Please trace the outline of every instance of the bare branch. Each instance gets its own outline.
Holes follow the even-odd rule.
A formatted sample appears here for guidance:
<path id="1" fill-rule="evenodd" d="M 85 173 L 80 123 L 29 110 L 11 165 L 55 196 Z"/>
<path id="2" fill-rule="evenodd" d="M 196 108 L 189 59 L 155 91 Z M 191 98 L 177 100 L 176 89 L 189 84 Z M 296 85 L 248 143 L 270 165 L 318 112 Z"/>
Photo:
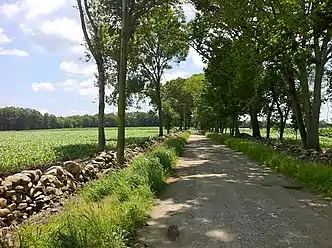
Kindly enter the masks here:
<path id="1" fill-rule="evenodd" d="M 96 60 L 96 55 L 92 45 L 91 40 L 88 33 L 85 18 L 84 11 L 82 5 L 81 0 L 77 0 L 77 1 L 79 12 L 81 23 L 82 29 L 84 36 L 85 39 L 88 45 L 88 47 L 90 51 Z"/>

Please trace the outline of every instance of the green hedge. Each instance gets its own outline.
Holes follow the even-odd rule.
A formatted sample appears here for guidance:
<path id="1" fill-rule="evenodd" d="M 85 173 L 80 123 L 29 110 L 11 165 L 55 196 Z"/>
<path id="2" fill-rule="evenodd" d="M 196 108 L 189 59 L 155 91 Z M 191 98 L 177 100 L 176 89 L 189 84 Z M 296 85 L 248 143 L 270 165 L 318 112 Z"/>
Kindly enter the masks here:
<path id="1" fill-rule="evenodd" d="M 102 248 L 106 247 L 119 248 L 127 248 L 138 227 L 146 221 L 149 212 L 153 205 L 156 194 L 164 187 L 166 179 L 176 161 L 178 155 L 183 151 L 185 143 L 190 134 L 187 131 L 174 138 L 167 140 L 164 145 L 155 148 L 150 152 L 142 155 L 135 159 L 129 167 L 118 172 L 112 173 L 99 180 L 88 185 L 80 192 L 78 202 L 69 202 L 59 216 L 52 218 L 46 225 L 36 224 L 25 225 L 19 235 L 20 243 L 20 247 L 57 248 L 96 248 L 94 247 Z"/>
<path id="2" fill-rule="evenodd" d="M 320 164 L 309 162 L 304 162 L 295 158 L 275 150 L 264 145 L 243 139 L 237 138 L 231 136 L 212 133 L 206 133 L 207 137 L 219 142 L 231 148 L 242 152 L 254 160 L 272 168 L 277 171 L 292 177 L 303 183 L 312 189 L 332 196 L 332 167 Z"/>

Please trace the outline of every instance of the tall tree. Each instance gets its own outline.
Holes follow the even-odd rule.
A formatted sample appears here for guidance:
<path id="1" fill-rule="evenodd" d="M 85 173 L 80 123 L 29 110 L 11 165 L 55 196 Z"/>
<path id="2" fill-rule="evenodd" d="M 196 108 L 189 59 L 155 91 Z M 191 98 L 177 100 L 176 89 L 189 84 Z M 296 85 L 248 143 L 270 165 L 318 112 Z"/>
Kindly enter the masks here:
<path id="1" fill-rule="evenodd" d="M 119 164 L 123 164 L 124 162 L 125 132 L 125 121 L 126 99 L 127 80 L 128 62 L 128 56 L 131 48 L 133 50 L 132 42 L 130 42 L 134 36 L 138 27 L 139 27 L 143 16 L 144 16 L 152 10 L 157 7 L 166 2 L 162 0 L 122 0 L 122 5 L 121 10 L 122 21 L 121 25 L 122 29 L 121 32 L 121 48 L 119 66 L 119 74 L 118 81 L 119 79 L 118 90 L 119 94 L 118 105 L 118 132 L 117 153 L 117 157 Z M 178 0 L 170 0 L 169 3 L 175 4 Z"/>
<path id="2" fill-rule="evenodd" d="M 99 83 L 97 83 L 99 91 L 98 95 L 99 99 L 99 112 L 98 116 L 99 120 L 98 131 L 98 142 L 99 150 L 102 151 L 105 149 L 105 139 L 104 122 L 105 100 L 105 87 L 107 79 L 106 76 L 106 66 L 107 54 L 103 51 L 105 51 L 105 39 L 107 38 L 106 27 L 106 21 L 105 16 L 100 14 L 102 5 L 98 1 L 86 0 L 77 0 L 78 8 L 80 16 L 81 24 L 85 40 L 89 50 L 93 57 L 96 63 L 98 71 L 97 79 Z"/>
<path id="3" fill-rule="evenodd" d="M 163 117 L 161 93 L 161 85 L 162 77 L 165 71 L 172 68 L 172 63 L 179 63 L 185 59 L 188 53 L 189 48 L 188 41 L 188 34 L 185 16 L 181 6 L 173 6 L 168 3 L 165 3 L 146 14 L 142 20 L 142 25 L 138 28 L 136 37 L 137 51 L 139 55 L 137 58 L 137 63 L 138 69 L 145 83 L 143 92 L 151 99 L 151 103 L 156 106 L 159 116 L 159 135 L 163 137 Z"/>

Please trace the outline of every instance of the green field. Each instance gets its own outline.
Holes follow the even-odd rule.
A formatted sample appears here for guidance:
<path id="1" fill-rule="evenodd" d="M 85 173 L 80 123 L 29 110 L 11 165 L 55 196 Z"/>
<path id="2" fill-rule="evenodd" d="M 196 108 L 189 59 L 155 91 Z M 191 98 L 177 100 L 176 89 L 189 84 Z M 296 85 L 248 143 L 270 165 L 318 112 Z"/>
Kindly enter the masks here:
<path id="1" fill-rule="evenodd" d="M 0 172 L 6 172 L 32 166 L 37 166 L 56 161 L 88 157 L 98 151 L 97 147 L 98 141 L 98 131 L 94 128 L 86 128 L 84 129 L 67 129 L 45 130 L 19 131 L 12 131 L 0 132 Z M 126 128 L 126 144 L 138 143 L 142 141 L 146 141 L 149 137 L 155 137 L 158 133 L 158 127 L 151 127 L 147 128 Z M 116 148 L 117 132 L 117 128 L 106 128 L 106 141 L 107 149 Z"/>

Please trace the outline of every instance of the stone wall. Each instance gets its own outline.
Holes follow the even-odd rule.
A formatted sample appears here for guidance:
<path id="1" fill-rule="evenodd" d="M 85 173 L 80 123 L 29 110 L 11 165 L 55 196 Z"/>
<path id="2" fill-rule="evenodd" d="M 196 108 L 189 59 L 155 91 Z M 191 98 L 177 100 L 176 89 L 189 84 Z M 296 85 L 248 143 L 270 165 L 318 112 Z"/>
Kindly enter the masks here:
<path id="1" fill-rule="evenodd" d="M 96 180 L 112 170 L 122 169 L 117 165 L 116 152 L 111 150 L 111 151 L 99 153 L 92 159 L 84 163 L 80 163 L 75 161 L 67 161 L 53 166 L 46 169 L 24 170 L 19 173 L 0 179 L 0 227 L 7 227 L 13 224 L 17 224 L 28 218 L 32 215 L 44 210 L 52 212 L 60 208 L 63 203 L 63 200 L 74 194 L 81 187 L 88 182 Z M 127 165 L 139 154 L 144 152 L 164 141 L 165 137 L 159 137 L 148 141 L 140 146 L 133 146 L 125 149 L 125 161 Z M 177 135 L 173 133 L 171 136 Z"/>
<path id="2" fill-rule="evenodd" d="M 240 134 L 240 138 L 246 139 L 254 142 L 262 144 L 269 147 L 300 160 L 307 162 L 312 162 L 330 165 L 332 164 L 332 148 L 323 148 L 319 151 L 312 149 L 306 149 L 300 144 L 300 140 L 298 144 L 287 143 L 287 139 L 285 142 L 280 142 L 279 140 L 267 139 L 265 138 L 261 139 L 257 139 L 248 134 Z"/>

